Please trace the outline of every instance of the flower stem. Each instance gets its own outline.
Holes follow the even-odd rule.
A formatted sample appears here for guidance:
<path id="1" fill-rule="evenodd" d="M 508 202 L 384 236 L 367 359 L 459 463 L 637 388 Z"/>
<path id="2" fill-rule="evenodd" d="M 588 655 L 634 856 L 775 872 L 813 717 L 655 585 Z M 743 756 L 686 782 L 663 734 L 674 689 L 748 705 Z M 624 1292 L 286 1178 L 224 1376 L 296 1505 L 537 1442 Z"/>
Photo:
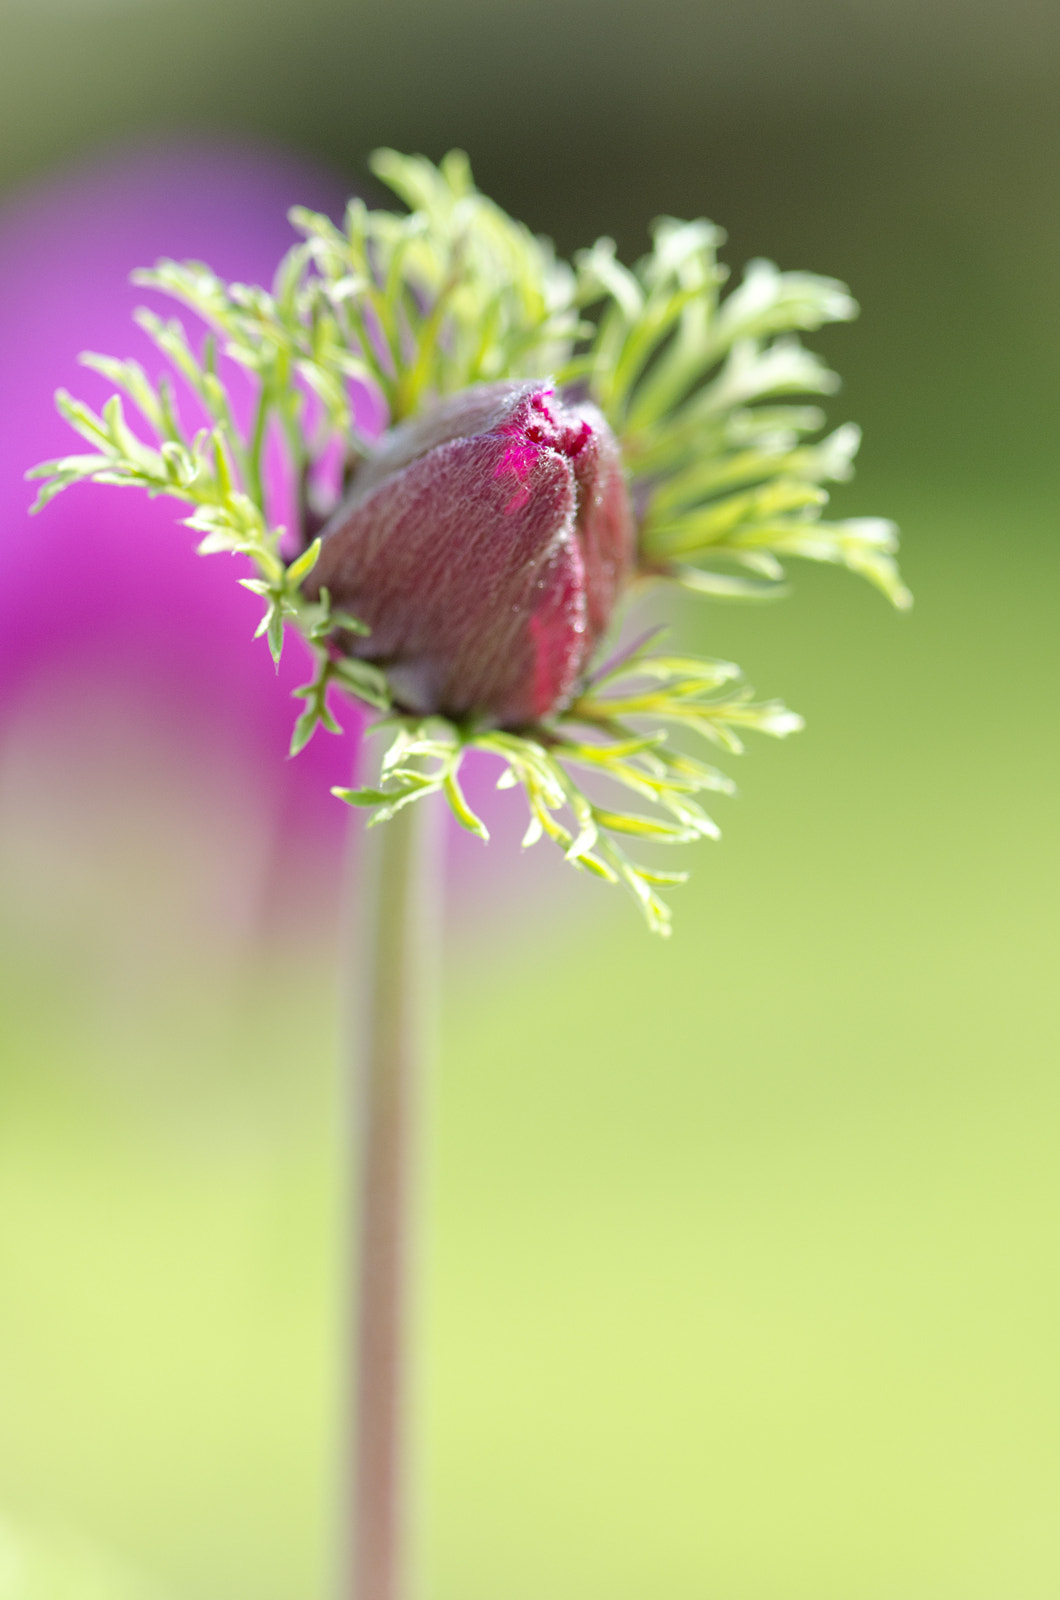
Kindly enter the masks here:
<path id="1" fill-rule="evenodd" d="M 424 1001 L 431 975 L 439 876 L 433 837 L 438 831 L 431 801 L 420 801 L 369 833 L 364 849 L 369 880 L 361 948 L 362 991 L 354 1052 L 357 1173 L 355 1327 L 349 1534 L 353 1540 L 342 1600 L 406 1600 L 409 1487 L 408 1479 L 409 1303 L 415 1155 L 423 1087 Z"/>

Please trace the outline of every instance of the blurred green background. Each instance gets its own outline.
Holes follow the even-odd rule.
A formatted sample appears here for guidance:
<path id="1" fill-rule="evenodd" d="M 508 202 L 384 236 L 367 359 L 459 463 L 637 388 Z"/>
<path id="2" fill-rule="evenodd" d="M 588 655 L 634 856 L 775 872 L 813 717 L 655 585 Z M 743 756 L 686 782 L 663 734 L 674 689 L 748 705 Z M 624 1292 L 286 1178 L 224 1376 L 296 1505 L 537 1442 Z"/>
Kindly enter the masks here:
<path id="1" fill-rule="evenodd" d="M 305 0 L 1 0 L 0 179 L 9 193 L 91 153 L 191 132 L 294 149 L 361 183 L 369 148 L 468 149 L 482 187 L 567 251 L 607 231 L 633 256 L 653 214 L 708 215 L 729 229 L 732 266 L 758 253 L 850 281 L 863 319 L 815 338 L 847 380 L 830 413 L 867 429 L 858 479 L 835 496 L 840 511 L 895 516 L 917 608 L 905 619 L 846 574 L 803 570 L 783 607 L 688 609 L 679 629 L 806 714 L 805 735 L 741 757 L 721 845 L 701 848 L 670 946 L 653 943 L 620 898 L 500 844 L 501 875 L 454 853 L 422 1307 L 423 1592 L 451 1600 L 1052 1600 L 1060 1591 L 1060 1478 L 1056 737 L 1060 12 L 1030 0 L 744 0 L 744 4 Z M 0 1598 L 144 1593 L 193 1600 L 298 1600 L 325 1594 L 331 1569 L 336 1439 L 339 1151 L 332 901 L 282 934 L 208 928 L 210 877 L 233 851 L 235 800 L 179 779 L 181 752 L 118 732 L 98 762 L 72 727 L 38 731 L 17 721 L 0 758 Z M 243 838 L 247 904 L 265 870 Z"/>

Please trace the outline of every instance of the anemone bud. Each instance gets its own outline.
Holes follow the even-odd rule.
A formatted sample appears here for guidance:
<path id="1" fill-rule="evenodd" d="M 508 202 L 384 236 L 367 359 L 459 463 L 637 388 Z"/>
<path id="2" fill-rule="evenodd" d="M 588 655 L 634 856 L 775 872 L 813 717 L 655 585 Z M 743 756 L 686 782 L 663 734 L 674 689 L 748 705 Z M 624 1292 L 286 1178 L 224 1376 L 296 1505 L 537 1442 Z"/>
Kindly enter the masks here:
<path id="1" fill-rule="evenodd" d="M 448 397 L 391 430 L 354 477 L 350 495 L 324 529 L 320 556 L 305 588 L 314 597 L 327 587 L 333 607 L 356 615 L 372 629 L 367 638 L 342 634 L 343 647 L 386 667 L 399 706 L 417 714 L 439 713 L 458 720 L 474 716 L 511 728 L 531 723 L 568 701 L 633 569 L 636 548 L 633 515 L 617 443 L 601 413 L 591 404 L 567 402 L 541 382 L 505 382 L 476 387 Z"/>

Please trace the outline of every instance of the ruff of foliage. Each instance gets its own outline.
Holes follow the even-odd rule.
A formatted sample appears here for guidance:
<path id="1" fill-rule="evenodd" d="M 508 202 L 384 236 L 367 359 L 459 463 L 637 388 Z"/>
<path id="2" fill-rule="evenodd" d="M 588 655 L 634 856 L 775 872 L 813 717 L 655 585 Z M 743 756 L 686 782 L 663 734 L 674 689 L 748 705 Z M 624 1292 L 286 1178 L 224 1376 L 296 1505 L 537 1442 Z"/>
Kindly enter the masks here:
<path id="1" fill-rule="evenodd" d="M 802 725 L 780 702 L 756 702 L 733 664 L 660 652 L 650 638 L 584 675 L 567 700 L 536 723 L 513 727 L 408 714 L 382 666 L 340 646 L 367 629 L 307 581 L 320 555 L 319 531 L 379 442 L 358 420 L 356 397 L 370 397 L 389 428 L 416 417 L 444 397 L 480 384 L 547 378 L 558 392 L 597 406 L 619 443 L 638 519 L 638 582 L 667 581 L 710 598 L 754 600 L 782 593 L 787 556 L 841 564 L 871 580 L 900 608 L 910 604 L 894 563 L 895 528 L 884 519 L 825 520 L 826 483 L 849 477 L 860 433 L 849 423 L 822 437 L 823 412 L 807 398 L 832 392 L 838 380 L 796 335 L 857 313 L 846 288 L 834 280 L 753 262 L 740 285 L 722 297 L 721 232 L 707 221 L 658 220 L 650 253 L 628 270 L 605 238 L 568 263 L 474 189 L 465 159 L 453 153 L 439 165 L 383 151 L 373 168 L 410 208 L 405 216 L 350 203 L 341 229 L 324 216 L 296 209 L 291 218 L 302 237 L 280 264 L 272 290 L 222 282 L 203 264 L 164 261 L 135 280 L 185 303 L 211 330 L 197 348 L 181 323 L 141 310 L 137 318 L 166 358 L 204 425 L 192 434 L 181 419 L 173 378 L 153 382 L 138 364 L 95 355 L 82 357 L 132 401 L 152 437 L 150 444 L 129 426 L 120 394 L 98 414 L 61 391 L 58 407 L 92 449 L 34 469 L 45 481 L 37 505 L 76 481 L 129 485 L 189 502 L 202 553 L 229 551 L 252 559 L 257 575 L 239 580 L 266 602 L 259 630 L 278 661 L 288 624 L 300 631 L 316 662 L 292 736 L 293 753 L 320 727 L 338 731 L 328 692 L 343 690 L 380 712 L 375 727 L 392 735 L 377 787 L 334 791 L 381 822 L 417 798 L 442 790 L 461 825 L 487 837 L 460 786 L 460 766 L 469 749 L 486 750 L 504 763 L 500 787 L 522 786 L 530 813 L 526 844 L 548 835 L 574 864 L 632 890 L 655 931 L 668 932 L 669 912 L 656 890 L 685 878 L 632 860 L 629 841 L 678 843 L 717 834 L 702 797 L 733 788 L 727 777 L 689 752 L 681 729 L 735 753 L 746 729 L 782 736 Z M 265 451 L 278 438 L 300 493 L 301 528 L 287 531 L 269 516 Z M 245 427 L 218 360 L 218 349 L 250 376 L 255 398 Z M 327 463 L 339 459 L 330 506 L 321 501 Z M 623 790 L 649 809 L 624 810 Z"/>

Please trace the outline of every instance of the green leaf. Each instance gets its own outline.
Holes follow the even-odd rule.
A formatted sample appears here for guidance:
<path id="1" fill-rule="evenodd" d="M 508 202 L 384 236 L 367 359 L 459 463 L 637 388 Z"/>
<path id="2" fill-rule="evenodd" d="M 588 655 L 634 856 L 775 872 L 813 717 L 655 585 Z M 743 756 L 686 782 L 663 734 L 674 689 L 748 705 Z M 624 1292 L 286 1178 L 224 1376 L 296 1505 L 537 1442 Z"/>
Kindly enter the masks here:
<path id="1" fill-rule="evenodd" d="M 662 842 L 686 842 L 695 835 L 687 828 L 679 827 L 649 817 L 628 813 L 618 813 L 596 809 L 595 816 L 598 824 L 609 831 L 622 833 Z"/>
<path id="2" fill-rule="evenodd" d="M 298 587 L 315 565 L 319 557 L 322 541 L 318 536 L 304 552 L 293 561 L 287 570 L 287 583 L 289 588 L 294 589 Z"/>
<path id="3" fill-rule="evenodd" d="M 681 563 L 672 563 L 667 566 L 667 576 L 689 591 L 715 599 L 738 601 L 771 601 L 785 596 L 789 592 L 786 585 L 773 579 L 757 580 L 726 574 Z"/>
<path id="4" fill-rule="evenodd" d="M 281 607 L 273 603 L 265 619 L 265 631 L 269 648 L 274 664 L 278 665 L 282 654 L 284 635 L 284 619 Z"/>
<path id="5" fill-rule="evenodd" d="M 443 781 L 443 788 L 452 812 L 461 826 L 483 840 L 488 841 L 489 833 L 484 823 L 468 804 L 458 780 L 456 770 L 449 770 Z"/>

